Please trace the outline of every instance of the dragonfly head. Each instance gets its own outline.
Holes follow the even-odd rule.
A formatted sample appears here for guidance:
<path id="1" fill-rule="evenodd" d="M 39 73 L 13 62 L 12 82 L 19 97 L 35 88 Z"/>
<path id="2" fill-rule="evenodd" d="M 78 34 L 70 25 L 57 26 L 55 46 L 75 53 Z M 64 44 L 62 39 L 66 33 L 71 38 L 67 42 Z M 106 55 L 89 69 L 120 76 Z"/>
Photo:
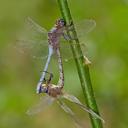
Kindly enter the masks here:
<path id="1" fill-rule="evenodd" d="M 42 84 L 41 89 L 41 93 L 47 93 L 48 91 L 48 86 L 46 84 Z"/>
<path id="2" fill-rule="evenodd" d="M 67 23 L 63 20 L 65 19 L 57 19 L 55 25 L 59 27 L 64 27 L 66 24 Z"/>

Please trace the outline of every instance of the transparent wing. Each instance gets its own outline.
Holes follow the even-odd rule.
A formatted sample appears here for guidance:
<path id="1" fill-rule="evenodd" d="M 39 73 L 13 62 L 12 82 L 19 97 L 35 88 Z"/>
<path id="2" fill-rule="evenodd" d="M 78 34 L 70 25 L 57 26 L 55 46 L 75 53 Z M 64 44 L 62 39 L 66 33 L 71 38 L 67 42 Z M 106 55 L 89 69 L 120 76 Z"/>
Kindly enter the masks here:
<path id="1" fill-rule="evenodd" d="M 56 100 L 59 102 L 57 102 L 63 110 L 67 113 L 68 113 L 75 123 L 76 127 L 78 128 L 82 128 L 83 127 L 81 123 L 80 125 L 80 122 L 77 117 L 76 117 L 74 113 L 63 101 L 60 100 Z"/>
<path id="2" fill-rule="evenodd" d="M 75 28 L 77 32 L 78 38 L 80 41 L 80 45 L 82 52 L 82 53 L 77 54 L 76 58 L 78 58 L 82 56 L 82 55 L 86 56 L 87 54 L 86 40 L 87 40 L 86 38 L 88 33 L 92 31 L 95 27 L 96 26 L 96 22 L 93 20 L 85 20 L 78 22 L 74 23 Z M 71 60 L 73 57 L 71 47 L 68 41 L 64 41 L 64 40 L 65 39 L 61 40 L 60 46 L 61 48 L 62 58 L 66 61 Z M 77 45 L 74 41 L 72 44 L 73 47 L 78 47 L 75 45 Z M 72 29 L 72 25 L 71 28 L 69 26 L 69 30 Z M 74 39 L 77 37 L 70 37 Z"/>
<path id="3" fill-rule="evenodd" d="M 79 101 L 79 99 L 72 95 L 65 93 L 63 96 L 64 98 L 78 105 L 85 111 L 91 114 L 92 116 L 101 120 L 104 122 L 104 120 L 100 117 L 102 116 L 100 116 L 96 113 L 84 105 Z"/>
<path id="4" fill-rule="evenodd" d="M 46 57 L 48 54 L 48 47 L 47 34 L 47 30 L 42 27 L 39 25 L 29 17 L 26 20 L 25 28 L 24 31 L 21 32 L 20 36 L 17 41 L 16 46 L 15 46 L 20 53 L 29 53 L 31 57 L 40 59 L 46 58 Z M 75 27 L 77 31 L 77 33 L 81 43 L 81 48 L 84 55 L 86 55 L 87 51 L 86 44 L 85 46 L 86 41 L 85 40 L 86 34 L 90 32 L 96 25 L 95 21 L 93 20 L 83 20 L 83 21 L 76 23 L 75 22 Z M 60 46 L 62 50 L 62 57 L 65 61 L 72 60 L 72 58 L 73 58 L 71 49 L 69 43 L 66 41 L 61 40 L 60 45 Z M 83 55 L 81 54 L 77 56 L 77 58 Z M 76 46 L 76 44 L 72 44 L 74 45 L 75 48 Z M 82 42 L 81 40 L 82 38 Z M 84 39 L 84 43 L 83 41 Z"/>
<path id="5" fill-rule="evenodd" d="M 26 113 L 29 115 L 33 115 L 38 113 L 42 111 L 50 105 L 52 104 L 55 99 L 47 95 L 46 96 L 42 97 L 44 96 L 41 97 L 39 103 L 35 104 L 35 106 L 31 107 Z"/>
<path id="6" fill-rule="evenodd" d="M 76 29 L 78 36 L 78 37 L 80 40 L 81 42 L 81 39 L 85 39 L 86 35 L 90 32 L 95 28 L 96 24 L 95 20 L 90 19 L 86 19 L 79 22 L 75 23 L 74 24 L 74 25 Z"/>
<path id="7" fill-rule="evenodd" d="M 30 18 L 27 18 L 25 21 L 25 25 L 23 27 L 21 31 L 18 35 L 16 42 L 15 47 L 20 53 L 29 53 L 31 57 L 35 58 L 38 57 L 36 58 L 41 58 L 45 57 L 48 53 L 48 47 L 47 34 L 47 30 L 42 27 L 35 22 Z"/>
<path id="8" fill-rule="evenodd" d="M 66 62 L 67 62 L 73 59 L 73 55 L 71 47 L 68 41 L 67 43 L 66 40 L 64 43 L 64 41 L 60 43 L 60 47 L 62 59 Z M 87 48 L 85 44 L 83 43 L 81 43 L 80 46 L 83 53 L 82 54 L 78 53 L 80 54 L 76 54 L 78 55 L 74 57 L 78 58 L 81 57 L 83 54 L 84 56 L 87 55 Z M 76 47 L 76 44 L 74 43 L 71 45 L 74 47 Z"/>
<path id="9" fill-rule="evenodd" d="M 26 23 L 32 28 L 36 31 L 43 34 L 47 34 L 47 30 L 46 29 L 42 27 L 34 21 L 29 17 L 27 18 L 26 19 Z"/>
<path id="10" fill-rule="evenodd" d="M 19 52 L 24 53 L 29 52 L 30 56 L 34 58 L 45 58 L 48 53 L 48 46 L 47 35 L 47 31 L 46 29 L 42 27 L 34 21 L 29 17 L 28 17 L 25 22 L 26 23 L 24 27 L 22 32 L 18 35 L 20 35 L 18 39 L 15 47 L 17 48 Z M 84 20 L 77 23 L 75 23 L 75 27 L 77 31 L 78 37 L 82 43 L 81 44 L 81 48 L 84 54 L 85 54 L 87 50 L 85 45 L 86 41 L 85 40 L 86 34 L 90 32 L 96 25 L 95 21 L 93 20 Z M 72 57 L 72 53 L 68 42 L 67 44 L 66 41 L 61 41 L 61 48 L 63 48 L 63 52 L 62 52 L 64 56 L 63 58 L 66 60 L 70 60 Z M 77 56 L 78 57 L 82 55 Z M 75 48 L 75 43 L 74 46 Z M 84 39 L 84 43 L 83 41 Z"/>

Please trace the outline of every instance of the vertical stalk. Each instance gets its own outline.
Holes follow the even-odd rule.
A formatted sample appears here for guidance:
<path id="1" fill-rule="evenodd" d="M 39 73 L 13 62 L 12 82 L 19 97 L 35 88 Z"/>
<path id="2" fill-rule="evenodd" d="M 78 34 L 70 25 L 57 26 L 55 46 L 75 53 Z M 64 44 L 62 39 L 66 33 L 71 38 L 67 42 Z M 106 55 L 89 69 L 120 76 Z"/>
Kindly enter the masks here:
<path id="1" fill-rule="evenodd" d="M 77 56 L 82 55 L 82 51 L 80 46 L 79 39 L 77 38 L 77 34 L 75 29 L 74 26 L 72 18 L 68 5 L 67 0 L 57 0 L 61 13 L 62 16 L 65 21 L 66 21 L 67 25 L 70 25 L 71 22 L 73 24 L 73 28 L 70 33 L 69 31 L 68 34 L 68 35 L 72 37 L 72 36 L 76 38 L 77 39 L 73 40 L 69 41 L 74 58 L 77 68 L 77 69 L 79 76 L 81 84 L 81 85 L 85 99 L 85 101 L 88 107 L 92 109 L 92 110 L 98 114 L 99 114 L 98 108 L 96 102 L 93 91 L 92 86 L 91 80 L 90 77 L 89 67 L 85 62 L 84 56 L 82 56 L 78 58 L 77 57 Z M 90 116 L 92 127 L 93 128 L 101 128 L 103 127 L 102 124 L 101 120 L 99 119 L 94 118 L 91 114 Z M 76 45 L 75 46 L 71 44 L 73 44 L 76 43 Z"/>

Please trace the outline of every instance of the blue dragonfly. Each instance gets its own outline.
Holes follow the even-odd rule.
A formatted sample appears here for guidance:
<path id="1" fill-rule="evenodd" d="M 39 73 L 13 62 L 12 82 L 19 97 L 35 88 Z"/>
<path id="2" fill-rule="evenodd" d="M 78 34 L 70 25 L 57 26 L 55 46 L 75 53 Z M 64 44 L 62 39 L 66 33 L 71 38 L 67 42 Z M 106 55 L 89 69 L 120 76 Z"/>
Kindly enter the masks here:
<path id="1" fill-rule="evenodd" d="M 26 42 L 25 43 L 21 43 L 22 46 L 26 46 L 24 47 L 28 49 L 30 44 L 31 47 L 29 48 L 31 49 L 35 51 L 35 49 L 39 51 L 39 49 L 43 49 L 43 52 L 42 51 L 41 56 L 42 58 L 44 54 L 43 53 L 46 48 L 47 49 L 48 49 L 46 64 L 45 65 L 39 81 L 37 87 L 37 93 L 43 93 L 47 94 L 46 96 L 41 98 L 40 103 L 35 106 L 27 111 L 27 114 L 32 115 L 37 113 L 41 111 L 46 107 L 56 100 L 57 102 L 63 110 L 71 116 L 77 125 L 79 125 L 79 122 L 74 113 L 61 99 L 64 98 L 78 105 L 85 111 L 86 111 L 92 115 L 93 115 L 94 118 L 97 118 L 103 121 L 103 120 L 100 116 L 90 109 L 88 108 L 84 105 L 74 96 L 63 91 L 64 83 L 64 76 L 62 59 L 60 51 L 60 47 L 62 47 L 62 43 L 60 43 L 60 38 L 63 37 L 67 40 L 70 39 L 65 33 L 65 31 L 69 30 L 65 24 L 64 20 L 62 19 L 60 19 L 56 20 L 56 22 L 53 28 L 48 32 L 43 28 L 36 23 L 30 18 L 28 18 L 27 21 L 31 27 L 32 28 L 41 33 L 41 40 L 36 40 L 35 42 L 31 41 L 29 41 L 30 43 L 29 46 Z M 48 68 L 51 58 L 51 56 L 55 53 L 58 59 L 59 73 L 59 80 L 57 84 L 56 85 L 51 83 L 52 76 L 51 74 L 49 80 L 45 80 L 45 78 Z M 84 23 L 84 26 L 86 26 L 87 30 L 84 30 L 84 34 L 89 32 L 95 26 L 95 22 L 92 20 L 86 20 L 82 23 Z M 83 35 L 83 33 L 79 35 L 79 37 Z M 49 43 L 46 45 L 46 40 Z M 39 48 L 38 50 L 37 47 L 39 44 Z M 47 48 L 43 47 L 45 46 L 47 46 Z M 67 44 L 65 43 L 65 45 L 69 45 Z M 88 59 L 86 58 L 85 58 L 86 60 Z M 24 53 L 24 48 L 23 51 Z M 66 51 L 67 53 L 67 48 Z M 79 57 L 81 56 L 80 54 Z M 37 43 L 38 41 L 38 45 Z"/>

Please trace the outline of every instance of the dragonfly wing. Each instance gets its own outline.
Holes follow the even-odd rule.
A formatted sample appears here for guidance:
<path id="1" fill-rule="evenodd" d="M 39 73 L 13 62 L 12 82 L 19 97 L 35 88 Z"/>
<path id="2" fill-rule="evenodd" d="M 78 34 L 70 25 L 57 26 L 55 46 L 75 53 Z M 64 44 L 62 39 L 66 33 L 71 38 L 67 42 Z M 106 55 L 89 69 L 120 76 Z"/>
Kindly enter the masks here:
<path id="1" fill-rule="evenodd" d="M 73 57 L 72 52 L 70 47 L 69 42 L 62 40 L 60 43 L 60 48 L 62 59 L 66 62 L 73 59 Z"/>
<path id="2" fill-rule="evenodd" d="M 92 110 L 87 107 L 80 102 L 80 100 L 73 95 L 72 95 L 65 93 L 63 96 L 64 98 L 78 105 L 85 111 L 91 114 L 92 116 L 101 120 L 104 122 L 104 120 L 100 117 L 102 116 L 100 116 Z"/>
<path id="3" fill-rule="evenodd" d="M 76 115 L 74 113 L 63 101 L 57 100 L 57 102 L 64 111 L 72 116 Z"/>
<path id="4" fill-rule="evenodd" d="M 74 23 L 77 33 L 79 40 L 81 38 L 85 38 L 86 35 L 88 35 L 86 34 L 90 32 L 95 28 L 96 24 L 95 20 L 90 19 L 86 19 L 79 22 L 75 23 Z"/>
<path id="5" fill-rule="evenodd" d="M 48 46 L 47 35 L 47 31 L 36 23 L 30 18 L 27 18 L 26 21 L 25 25 L 22 28 L 17 37 L 16 43 L 14 44 L 17 51 L 19 51 L 21 53 L 29 53 L 31 57 L 35 58 L 38 57 L 36 58 L 41 58 L 45 57 L 48 53 Z"/>
<path id="6" fill-rule="evenodd" d="M 38 32 L 43 34 L 47 34 L 47 30 L 46 29 L 42 27 L 37 23 L 33 20 L 31 20 L 33 19 L 29 17 L 27 18 L 26 18 L 25 22 L 26 20 L 26 22 L 30 27 L 31 28 Z"/>
<path id="7" fill-rule="evenodd" d="M 63 101 L 57 100 L 57 102 L 63 110 L 67 113 L 68 113 L 75 123 L 76 127 L 78 128 L 82 128 L 82 125 L 81 125 L 79 120 L 78 119 L 75 115 L 74 113 Z"/>
<path id="8" fill-rule="evenodd" d="M 53 103 L 54 99 L 54 98 L 51 97 L 47 95 L 48 96 L 42 97 L 41 96 L 39 103 L 38 103 L 27 111 L 26 113 L 29 115 L 33 115 L 38 113 L 42 111 L 46 108 Z"/>
<path id="9" fill-rule="evenodd" d="M 73 60 L 73 55 L 71 47 L 69 43 L 70 42 L 64 41 L 62 40 L 60 44 L 61 55 L 63 60 L 66 62 L 69 62 L 67 61 Z M 83 43 L 80 44 L 80 45 L 82 52 L 83 53 L 77 53 L 77 57 L 76 55 L 75 58 L 78 58 L 82 56 L 83 54 L 85 56 L 87 53 L 87 48 L 85 44 Z M 76 43 L 73 42 L 72 45 L 74 47 L 76 47 Z"/>
<path id="10" fill-rule="evenodd" d="M 96 22 L 93 20 L 84 20 L 77 23 L 74 23 L 74 27 L 75 26 L 78 37 L 78 38 L 80 41 L 80 45 L 82 52 L 83 53 L 77 53 L 76 59 L 77 58 L 78 58 L 84 55 L 85 57 L 88 53 L 86 43 L 86 39 L 87 41 L 86 37 L 87 33 L 91 32 L 95 27 L 96 26 Z M 73 56 L 72 52 L 71 47 L 68 41 L 61 40 L 61 44 L 60 44 L 62 52 L 62 58 L 66 61 L 70 60 L 74 57 Z M 70 42 L 73 47 L 77 47 L 77 42 L 76 44 L 73 40 L 73 42 Z M 74 39 L 77 37 L 72 37 L 70 38 Z"/>
<path id="11" fill-rule="evenodd" d="M 48 44 L 43 45 L 43 41 L 41 44 L 41 40 L 39 43 L 38 41 L 36 42 L 33 40 L 29 40 L 20 38 L 20 39 L 17 40 L 15 46 L 14 47 L 18 53 L 22 54 L 23 55 L 29 55 L 30 58 L 35 59 L 46 59 L 46 58 L 48 54 Z"/>
<path id="12" fill-rule="evenodd" d="M 87 58 L 88 54 L 88 47 L 87 49 L 88 43 L 88 37 L 87 39 L 88 33 L 89 33 L 96 27 L 96 23 L 95 20 L 90 19 L 86 19 L 86 20 L 81 21 L 75 24 L 75 27 L 77 32 L 78 38 L 80 42 L 80 46 L 82 51 L 82 56 L 81 53 L 77 56 L 80 56 L 78 57 L 83 56 Z M 87 61 L 87 64 L 90 64 L 90 62 L 88 63 Z"/>

